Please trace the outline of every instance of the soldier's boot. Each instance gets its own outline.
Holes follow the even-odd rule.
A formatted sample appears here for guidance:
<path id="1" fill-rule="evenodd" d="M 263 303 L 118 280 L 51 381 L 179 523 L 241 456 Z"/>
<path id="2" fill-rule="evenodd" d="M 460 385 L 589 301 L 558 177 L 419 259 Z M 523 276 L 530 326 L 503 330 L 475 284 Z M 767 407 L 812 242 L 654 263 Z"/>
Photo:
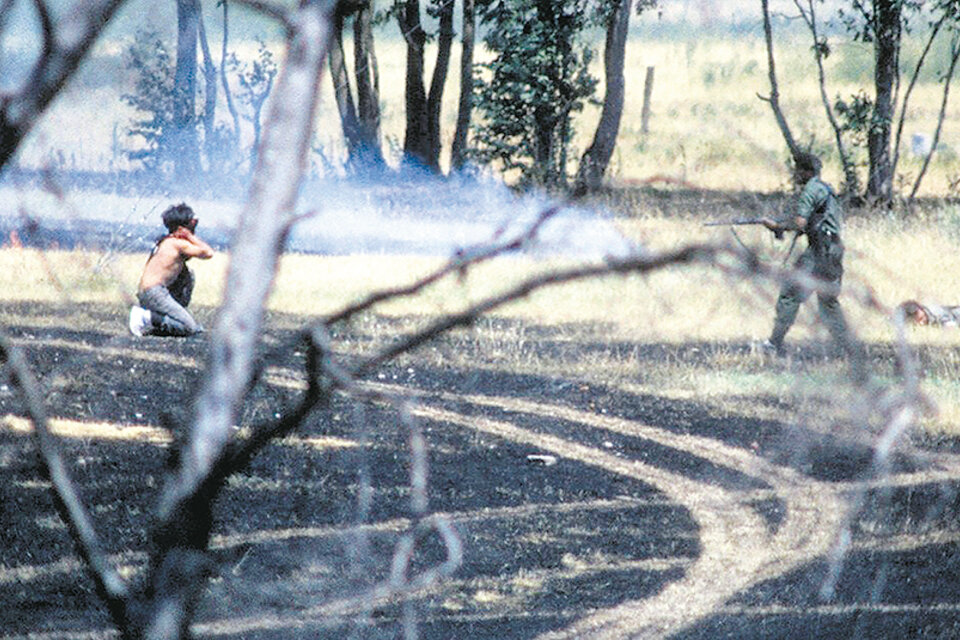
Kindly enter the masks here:
<path id="1" fill-rule="evenodd" d="M 787 352 L 782 340 L 775 343 L 773 337 L 764 341 L 761 346 L 764 353 L 768 355 L 775 356 L 779 358 L 784 358 L 787 356 Z"/>

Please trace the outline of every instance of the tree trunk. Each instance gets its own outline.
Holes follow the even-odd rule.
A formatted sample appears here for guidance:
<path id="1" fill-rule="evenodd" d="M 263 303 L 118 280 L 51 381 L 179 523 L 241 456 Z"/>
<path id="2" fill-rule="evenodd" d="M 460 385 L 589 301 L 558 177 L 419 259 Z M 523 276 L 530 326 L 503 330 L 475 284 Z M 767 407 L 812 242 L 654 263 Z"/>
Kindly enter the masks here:
<path id="1" fill-rule="evenodd" d="M 448 74 L 451 50 L 454 37 L 453 21 L 454 11 L 454 0 L 443 0 L 439 8 L 439 31 L 437 56 L 427 101 L 428 126 L 430 150 L 429 165 L 439 170 L 439 159 L 441 148 L 441 111 L 443 94 Z"/>
<path id="2" fill-rule="evenodd" d="M 338 109 L 342 129 L 348 152 L 348 162 L 351 166 L 355 164 L 357 150 L 361 145 L 357 111 L 353 98 L 348 71 L 346 67 L 343 43 L 343 28 L 344 16 L 337 16 L 328 58 L 335 99 Z"/>
<path id="3" fill-rule="evenodd" d="M 592 144 L 582 156 L 576 181 L 574 191 L 578 193 L 599 188 L 614 150 L 619 131 L 623 108 L 625 89 L 624 70 L 626 45 L 629 27 L 631 0 L 619 0 L 617 7 L 611 14 L 608 21 L 605 45 L 604 63 L 606 87 L 601 115 Z"/>
<path id="4" fill-rule="evenodd" d="M 228 8 L 229 0 L 222 0 L 223 12 L 223 37 L 222 41 L 220 74 L 227 106 L 233 122 L 233 135 L 231 152 L 236 152 L 240 147 L 240 118 L 233 100 L 228 81 L 226 71 L 228 56 L 228 43 L 229 31 Z"/>
<path id="5" fill-rule="evenodd" d="M 298 13 L 284 68 L 279 77 L 277 94 L 271 108 L 248 199 L 242 210 L 228 270 L 226 287 L 230 294 L 222 303 L 210 340 L 206 369 L 192 404 L 192 421 L 161 489 L 151 559 L 138 606 L 128 608 L 137 634 L 127 626 L 123 637 L 142 637 L 160 640 L 179 640 L 188 637 L 195 607 L 203 591 L 203 578 L 214 564 L 207 556 L 212 504 L 225 476 L 233 470 L 229 467 L 233 428 L 240 408 L 257 372 L 256 356 L 264 319 L 264 311 L 290 224 L 312 135 L 318 89 L 327 52 L 335 1 L 305 2 Z"/>
<path id="6" fill-rule="evenodd" d="M 475 34 L 474 0 L 463 0 L 462 7 L 462 45 L 460 75 L 460 90 L 457 121 L 451 152 L 451 166 L 453 170 L 461 170 L 465 164 L 468 141 L 469 124 L 472 116 L 473 72 L 473 65 Z"/>
<path id="7" fill-rule="evenodd" d="M 869 173 L 867 196 L 870 201 L 888 204 L 892 199 L 892 186 L 893 180 L 890 148 L 895 85 L 898 75 L 899 52 L 901 29 L 901 8 L 899 0 L 874 0 L 875 40 L 875 102 L 868 135 Z"/>
<path id="8" fill-rule="evenodd" d="M 419 0 L 404 0 L 398 16 L 398 20 L 402 35 L 407 45 L 405 87 L 405 112 L 406 120 L 404 144 L 404 164 L 434 168 L 430 162 L 431 151 L 426 92 L 424 85 L 425 34 L 420 19 L 420 7 Z"/>
<path id="9" fill-rule="evenodd" d="M 212 58 L 208 42 L 202 13 L 199 13 L 198 31 L 201 51 L 203 58 L 204 82 L 204 107 L 202 117 L 204 136 L 204 147 L 208 170 L 213 168 L 219 155 L 217 144 L 215 126 L 215 117 L 217 98 L 217 70 Z"/>
<path id="10" fill-rule="evenodd" d="M 376 74 L 376 62 L 373 52 L 373 37 L 369 2 L 357 7 L 353 28 L 355 74 L 357 85 L 357 98 L 355 102 L 349 72 L 346 66 L 343 39 L 343 24 L 345 16 L 339 15 L 329 56 L 331 75 L 343 133 L 348 152 L 348 166 L 353 173 L 381 172 L 385 165 L 380 145 L 380 120 L 378 80 Z"/>
<path id="11" fill-rule="evenodd" d="M 642 107 L 641 114 L 641 134 L 645 136 L 649 133 L 649 121 L 651 113 L 652 94 L 654 81 L 655 67 L 649 65 L 646 69 Z"/>
<path id="12" fill-rule="evenodd" d="M 196 83 L 197 51 L 200 7 L 199 0 L 177 0 L 177 17 L 178 29 L 176 65 L 174 81 L 174 104 L 172 142 L 172 155 L 174 166 L 175 180 L 182 185 L 194 184 L 200 169 L 198 140 L 196 124 Z"/>
<path id="13" fill-rule="evenodd" d="M 386 167 L 381 147 L 381 136 L 380 127 L 381 121 L 378 67 L 375 53 L 372 22 L 373 10 L 370 2 L 365 2 L 358 8 L 354 23 L 354 62 L 357 91 L 358 124 L 363 142 L 362 161 L 367 170 L 381 171 Z"/>
<path id="14" fill-rule="evenodd" d="M 533 172 L 537 183 L 552 188 L 561 186 L 566 177 L 555 156 L 560 116 L 554 106 L 540 103 L 533 110 L 534 131 L 532 157 L 535 166 Z M 552 0 L 537 0 L 536 5 L 538 23 L 553 28 L 556 24 L 555 8 Z M 558 42 L 550 53 L 545 72 L 549 77 L 562 78 L 562 69 L 557 59 L 566 43 Z"/>
<path id="15" fill-rule="evenodd" d="M 761 4 L 768 63 L 768 76 L 771 88 L 769 97 L 757 96 L 769 103 L 774 114 L 776 121 L 790 152 L 792 158 L 797 158 L 800 153 L 800 149 L 791 131 L 779 104 L 779 91 L 775 63 L 771 21 L 770 23 L 768 0 L 761 0 Z"/>

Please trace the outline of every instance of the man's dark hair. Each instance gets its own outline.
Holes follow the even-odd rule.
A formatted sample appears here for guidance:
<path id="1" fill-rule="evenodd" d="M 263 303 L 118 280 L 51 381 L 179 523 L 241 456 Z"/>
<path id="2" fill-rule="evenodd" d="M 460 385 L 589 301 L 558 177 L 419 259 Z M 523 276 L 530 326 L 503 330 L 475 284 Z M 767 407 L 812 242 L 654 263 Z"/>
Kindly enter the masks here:
<path id="1" fill-rule="evenodd" d="M 912 317 L 919 311 L 923 310 L 923 306 L 915 300 L 909 300 L 900 304 L 899 307 L 900 311 L 907 317 Z"/>
<path id="2" fill-rule="evenodd" d="M 181 226 L 190 228 L 195 215 L 192 209 L 184 203 L 171 206 L 163 212 L 162 217 L 163 223 L 171 233 Z"/>
<path id="3" fill-rule="evenodd" d="M 822 163 L 818 156 L 809 152 L 800 152 L 795 158 L 795 166 L 797 170 L 811 173 L 815 175 L 819 175 L 822 167 Z"/>

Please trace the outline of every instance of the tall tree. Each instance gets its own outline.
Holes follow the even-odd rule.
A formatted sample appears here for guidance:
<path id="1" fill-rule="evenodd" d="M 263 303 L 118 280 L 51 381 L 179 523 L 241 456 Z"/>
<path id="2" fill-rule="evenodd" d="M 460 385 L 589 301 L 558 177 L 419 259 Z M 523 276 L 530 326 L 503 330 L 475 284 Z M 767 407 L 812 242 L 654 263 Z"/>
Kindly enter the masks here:
<path id="1" fill-rule="evenodd" d="M 462 0 L 462 22 L 460 74 L 460 89 L 456 127 L 451 150 L 451 166 L 454 171 L 462 169 L 466 161 L 468 141 L 468 133 L 473 107 L 473 96 L 474 86 L 473 79 L 475 32 L 475 21 L 474 0 Z"/>
<path id="2" fill-rule="evenodd" d="M 401 34 L 406 44 L 405 107 L 404 162 L 435 168 L 436 164 L 431 164 L 430 131 L 426 89 L 424 84 L 426 35 L 420 17 L 420 0 L 399 0 L 397 17 Z"/>
<path id="3" fill-rule="evenodd" d="M 385 165 L 380 144 L 379 125 L 380 121 L 378 84 L 374 52 L 370 2 L 363 2 L 348 6 L 350 14 L 345 11 L 338 14 L 329 59 L 334 92 L 348 154 L 347 166 L 354 172 L 382 171 Z M 351 17 L 354 21 L 354 66 L 357 90 L 357 97 L 355 101 L 346 60 L 343 34 L 345 21 Z"/>
<path id="4" fill-rule="evenodd" d="M 474 130 L 476 147 L 472 152 L 480 162 L 497 163 L 504 172 L 519 171 L 521 183 L 542 185 L 550 188 L 565 189 L 567 185 L 567 159 L 572 133 L 572 114 L 581 110 L 595 89 L 596 80 L 588 73 L 592 52 L 583 42 L 583 32 L 588 23 L 588 6 L 586 0 L 566 0 L 559 2 L 544 0 L 518 0 L 514 2 L 485 2 L 480 11 L 482 23 L 487 27 L 485 38 L 486 46 L 494 55 L 492 60 L 482 66 L 487 72 L 477 85 L 477 109 L 484 117 Z"/>
<path id="5" fill-rule="evenodd" d="M 208 170 L 216 164 L 216 158 L 220 155 L 217 143 L 216 128 L 216 110 L 218 89 L 217 66 L 213 61 L 207 37 L 202 11 L 199 15 L 198 30 L 199 41 L 203 62 L 204 92 L 204 104 L 201 116 L 204 134 L 204 153 L 206 155 Z"/>
<path id="6" fill-rule="evenodd" d="M 228 13 L 229 0 L 219 0 L 223 10 L 222 27 L 221 57 L 220 74 L 220 79 L 223 87 L 226 104 L 233 123 L 231 145 L 234 150 L 239 149 L 240 145 L 240 117 L 233 99 L 227 76 L 227 63 L 229 56 L 228 52 L 229 32 L 229 11 Z"/>
<path id="7" fill-rule="evenodd" d="M 405 92 L 406 125 L 404 141 L 404 163 L 426 167 L 433 171 L 439 171 L 441 102 L 449 70 L 450 53 L 454 36 L 453 27 L 453 0 L 428 0 L 427 10 L 430 15 L 437 18 L 439 23 L 437 55 L 428 89 L 425 80 L 425 49 L 428 38 L 421 19 L 421 6 L 419 0 L 396 0 L 394 7 L 400 29 L 407 46 Z"/>
<path id="8" fill-rule="evenodd" d="M 454 38 L 454 0 L 436 0 L 429 6 L 429 12 L 438 19 L 437 53 L 429 90 L 427 97 L 427 119 L 429 142 L 429 166 L 434 167 L 439 167 L 439 159 L 441 148 L 441 114 L 442 100 L 448 74 L 452 45 Z"/>
<path id="9" fill-rule="evenodd" d="M 180 184 L 191 184 L 195 182 L 200 169 L 200 155 L 197 131 L 196 98 L 197 92 L 196 77 L 200 11 L 199 0 L 176 0 L 177 12 L 177 46 L 176 65 L 174 77 L 174 94 L 173 131 L 171 137 L 171 143 L 173 147 L 174 171 L 176 181 Z"/>
<path id="10" fill-rule="evenodd" d="M 373 28 L 373 11 L 372 0 L 359 3 L 354 19 L 354 72 L 356 80 L 358 119 L 362 138 L 364 142 L 363 151 L 364 166 L 381 168 L 385 166 L 381 145 L 381 127 L 380 88 L 378 64 L 375 52 Z"/>
<path id="11" fill-rule="evenodd" d="M 890 202 L 893 194 L 893 180 L 891 150 L 891 137 L 896 87 L 899 77 L 899 61 L 902 27 L 901 18 L 904 4 L 897 0 L 873 0 L 874 9 L 870 24 L 874 35 L 875 67 L 874 72 L 875 94 L 874 107 L 868 137 L 868 148 L 870 165 L 867 189 L 868 198 L 881 202 Z"/>
<path id="12" fill-rule="evenodd" d="M 856 39 L 873 44 L 874 58 L 874 97 L 867 134 L 869 169 L 866 194 L 868 200 L 880 203 L 890 203 L 893 196 L 893 163 L 891 151 L 891 139 L 900 75 L 900 54 L 902 38 L 910 17 L 924 6 L 922 0 L 852 0 L 852 11 L 841 11 L 841 16 Z"/>
<path id="13" fill-rule="evenodd" d="M 574 190 L 578 193 L 598 188 L 601 184 L 614 150 L 619 131 L 625 95 L 624 67 L 632 0 L 615 0 L 611 3 L 604 3 L 600 9 L 601 17 L 606 26 L 605 50 L 604 54 L 605 94 L 600 118 L 591 144 L 581 158 Z M 636 4 L 638 13 L 657 4 L 656 0 L 641 0 Z"/>

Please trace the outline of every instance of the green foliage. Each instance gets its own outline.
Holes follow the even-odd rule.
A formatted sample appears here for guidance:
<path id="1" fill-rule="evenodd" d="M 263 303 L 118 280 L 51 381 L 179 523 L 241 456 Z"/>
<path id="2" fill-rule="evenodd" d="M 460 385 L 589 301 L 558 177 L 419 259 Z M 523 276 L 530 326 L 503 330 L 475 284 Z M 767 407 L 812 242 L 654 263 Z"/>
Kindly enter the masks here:
<path id="1" fill-rule="evenodd" d="M 883 13 L 876 10 L 876 0 L 850 0 L 851 10 L 840 8 L 838 14 L 849 33 L 853 36 L 854 40 L 868 43 L 873 42 L 877 37 L 877 30 L 883 28 Z M 899 20 L 899 31 L 908 33 L 911 23 L 911 19 L 920 14 L 925 4 L 923 0 L 891 0 L 887 11 L 897 16 Z M 938 8 L 943 4 L 950 4 L 946 1 L 938 2 Z"/>
<path id="2" fill-rule="evenodd" d="M 132 122 L 128 131 L 129 136 L 142 138 L 142 143 L 136 148 L 125 152 L 129 159 L 142 162 L 145 168 L 152 171 L 160 169 L 168 159 L 167 137 L 172 129 L 174 106 L 173 92 L 174 84 L 174 65 L 170 54 L 157 32 L 150 30 L 138 30 L 132 43 L 125 52 L 125 65 L 134 77 L 134 91 L 121 96 L 122 101 L 144 115 Z"/>
<path id="3" fill-rule="evenodd" d="M 480 117 L 474 124 L 474 147 L 470 155 L 482 164 L 497 163 L 504 172 L 519 171 L 521 186 L 535 184 L 550 187 L 564 187 L 568 181 L 567 160 L 573 132 L 571 122 L 572 114 L 579 112 L 593 95 L 598 81 L 588 73 L 593 51 L 584 43 L 584 33 L 589 24 L 587 0 L 517 0 L 510 3 L 493 0 L 482 4 L 477 13 L 486 29 L 484 39 L 489 50 L 494 54 L 491 62 L 482 65 L 476 81 L 476 111 Z"/>
<path id="4" fill-rule="evenodd" d="M 854 146 L 861 147 L 866 145 L 873 108 L 873 101 L 863 90 L 851 96 L 848 103 L 838 96 L 836 100 L 834 108 L 840 123 L 841 131 L 847 134 Z"/>
<path id="5" fill-rule="evenodd" d="M 175 65 L 171 54 L 157 32 L 152 30 L 139 30 L 124 55 L 125 66 L 133 79 L 133 91 L 122 95 L 123 102 L 137 110 L 138 114 L 127 130 L 127 136 L 141 139 L 136 148 L 125 151 L 129 159 L 140 162 L 147 172 L 163 171 L 172 160 L 170 138 L 174 130 L 174 83 Z M 256 57 L 251 61 L 242 61 L 232 54 L 227 57 L 226 67 L 237 80 L 237 103 L 243 108 L 242 116 L 252 124 L 254 129 L 254 144 L 249 154 L 255 154 L 261 131 L 261 111 L 271 91 L 278 69 L 272 53 L 259 37 Z M 202 147 L 208 152 L 207 165 L 210 171 L 223 174 L 231 174 L 243 161 L 238 155 L 237 132 L 219 122 L 212 133 L 214 138 Z M 206 88 L 200 83 L 197 90 L 201 92 Z"/>
<path id="6" fill-rule="evenodd" d="M 254 142 L 250 151 L 250 167 L 254 167 L 256 154 L 261 138 L 261 127 L 262 111 L 265 103 L 271 92 L 278 69 L 272 54 L 261 39 L 258 39 L 258 47 L 257 56 L 249 63 L 240 61 L 235 55 L 231 54 L 225 62 L 226 68 L 234 72 L 240 88 L 237 97 L 240 104 L 246 106 L 249 110 L 242 116 L 253 124 L 254 134 Z"/>

